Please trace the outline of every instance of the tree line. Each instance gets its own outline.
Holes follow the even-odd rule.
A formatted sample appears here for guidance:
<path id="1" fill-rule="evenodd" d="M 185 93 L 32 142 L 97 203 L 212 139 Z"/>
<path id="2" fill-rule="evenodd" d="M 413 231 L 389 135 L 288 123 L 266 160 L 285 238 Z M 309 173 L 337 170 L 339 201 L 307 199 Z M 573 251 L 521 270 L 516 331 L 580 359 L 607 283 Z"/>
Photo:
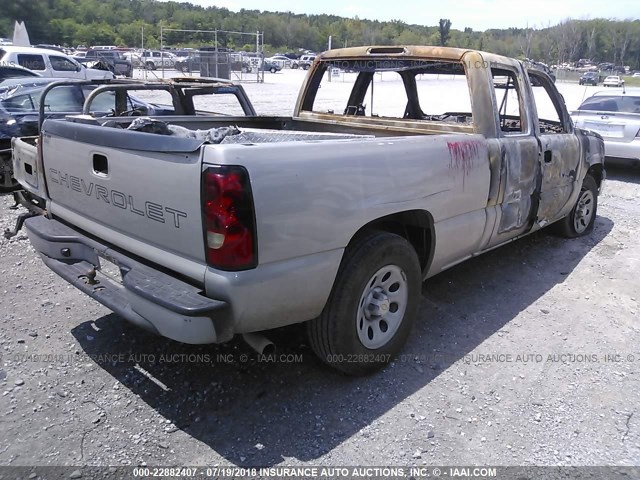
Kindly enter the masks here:
<path id="1" fill-rule="evenodd" d="M 583 58 L 640 68 L 640 20 L 568 19 L 556 25 L 476 31 L 472 27 L 452 25 L 450 19 L 434 19 L 434 25 L 414 25 L 399 20 L 383 21 L 339 17 L 334 15 L 311 15 L 241 9 L 238 13 L 216 7 L 202 7 L 187 3 L 161 2 L 154 0 L 12 0 L 0 10 L 0 36 L 11 37 L 15 20 L 25 21 L 32 42 L 70 46 L 83 45 L 121 45 L 140 48 L 144 29 L 144 45 L 153 49 L 161 46 L 160 29 L 217 30 L 253 33 L 264 32 L 265 50 L 269 53 L 303 50 L 324 51 L 331 35 L 333 48 L 371 44 L 395 45 L 399 44 L 444 45 L 478 49 L 513 57 L 530 58 L 552 64 L 575 62 Z M 192 47 L 214 44 L 212 34 L 164 31 L 164 45 Z M 218 37 L 219 46 L 240 49 L 251 49 L 256 41 L 249 36 L 221 33 Z"/>

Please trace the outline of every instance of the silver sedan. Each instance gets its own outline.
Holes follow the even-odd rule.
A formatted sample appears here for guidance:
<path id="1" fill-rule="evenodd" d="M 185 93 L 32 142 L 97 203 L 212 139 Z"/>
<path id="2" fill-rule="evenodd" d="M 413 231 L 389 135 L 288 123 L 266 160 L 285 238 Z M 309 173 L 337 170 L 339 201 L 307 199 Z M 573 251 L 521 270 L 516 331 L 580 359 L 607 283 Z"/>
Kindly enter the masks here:
<path id="1" fill-rule="evenodd" d="M 627 163 L 635 163 L 640 164 L 640 89 L 627 89 L 623 91 L 600 91 L 584 101 L 578 109 L 571 114 L 574 123 L 577 127 L 596 132 L 603 137 L 605 145 L 605 154 L 608 159 L 616 159 L 623 160 Z"/>

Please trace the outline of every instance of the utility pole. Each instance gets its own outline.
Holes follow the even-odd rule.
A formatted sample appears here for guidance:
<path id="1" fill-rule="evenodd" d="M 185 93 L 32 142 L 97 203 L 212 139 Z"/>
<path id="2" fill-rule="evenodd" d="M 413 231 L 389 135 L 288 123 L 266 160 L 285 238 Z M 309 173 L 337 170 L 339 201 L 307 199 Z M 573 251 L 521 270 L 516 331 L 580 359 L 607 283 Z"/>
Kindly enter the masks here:
<path id="1" fill-rule="evenodd" d="M 332 68 L 331 63 L 328 70 L 328 81 L 331 82 L 332 72 L 333 66 Z M 331 50 L 332 46 L 332 36 L 330 35 L 328 39 L 328 50 Z"/>

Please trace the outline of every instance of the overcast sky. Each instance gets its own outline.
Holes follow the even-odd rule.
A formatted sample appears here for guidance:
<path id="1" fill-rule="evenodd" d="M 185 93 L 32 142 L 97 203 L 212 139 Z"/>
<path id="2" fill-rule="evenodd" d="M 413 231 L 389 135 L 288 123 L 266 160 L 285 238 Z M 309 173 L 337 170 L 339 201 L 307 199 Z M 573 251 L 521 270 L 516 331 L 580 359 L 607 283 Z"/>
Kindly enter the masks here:
<path id="1" fill-rule="evenodd" d="M 484 30 L 489 28 L 530 27 L 540 28 L 556 24 L 569 17 L 577 19 L 602 18 L 623 19 L 640 19 L 640 0 L 536 0 L 532 1 L 512 0 L 463 0 L 445 1 L 406 0 L 396 2 L 385 0 L 354 1 L 344 0 L 299 0 L 295 2 L 288 0 L 193 0 L 189 2 L 198 5 L 224 7 L 236 12 L 242 8 L 254 10 L 283 11 L 311 14 L 333 14 L 351 18 L 355 17 L 387 21 L 397 19 L 413 24 L 436 26 L 440 18 L 449 18 L 452 22 L 452 28 L 463 30 L 466 26 L 478 30 Z"/>

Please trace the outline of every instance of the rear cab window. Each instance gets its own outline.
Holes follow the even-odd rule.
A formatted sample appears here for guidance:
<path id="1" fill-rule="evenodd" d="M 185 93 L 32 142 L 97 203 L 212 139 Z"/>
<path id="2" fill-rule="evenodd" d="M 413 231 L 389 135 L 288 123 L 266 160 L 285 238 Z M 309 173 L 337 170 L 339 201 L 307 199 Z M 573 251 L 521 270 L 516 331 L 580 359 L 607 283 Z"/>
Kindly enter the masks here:
<path id="1" fill-rule="evenodd" d="M 414 125 L 423 125 L 428 129 L 431 125 L 438 130 L 474 131 L 471 94 L 463 62 L 451 60 L 428 60 L 400 58 L 373 57 L 355 60 L 337 59 L 323 61 L 311 81 L 309 92 L 302 105 L 300 110 L 322 115 L 340 116 L 358 122 L 376 119 L 394 121 L 409 120 Z M 318 83 L 317 89 L 313 84 Z"/>

